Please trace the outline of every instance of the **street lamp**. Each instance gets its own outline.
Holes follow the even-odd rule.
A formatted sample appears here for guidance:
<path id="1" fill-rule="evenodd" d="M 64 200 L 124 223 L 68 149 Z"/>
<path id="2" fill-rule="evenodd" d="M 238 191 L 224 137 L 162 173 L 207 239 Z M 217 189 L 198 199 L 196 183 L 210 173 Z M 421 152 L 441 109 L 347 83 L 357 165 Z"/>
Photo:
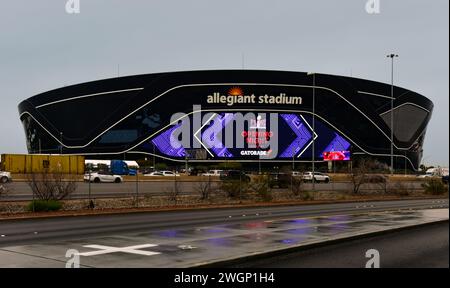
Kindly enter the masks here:
<path id="1" fill-rule="evenodd" d="M 312 75 L 313 80 L 313 84 L 312 107 L 312 128 L 313 132 L 312 139 L 312 189 L 314 192 L 315 188 L 315 139 L 315 99 L 316 73 L 310 72 L 306 75 L 308 76 Z"/>
<path id="2" fill-rule="evenodd" d="M 62 140 L 63 134 L 63 132 L 60 132 L 60 154 L 62 154 L 63 144 Z"/>
<path id="3" fill-rule="evenodd" d="M 390 156 L 391 164 L 390 168 L 392 176 L 394 173 L 394 162 L 393 158 L 394 142 L 394 58 L 396 58 L 400 56 L 396 54 L 390 54 L 386 56 L 388 57 L 386 58 L 391 58 L 391 114 L 390 118 L 391 138 L 391 154 Z"/>

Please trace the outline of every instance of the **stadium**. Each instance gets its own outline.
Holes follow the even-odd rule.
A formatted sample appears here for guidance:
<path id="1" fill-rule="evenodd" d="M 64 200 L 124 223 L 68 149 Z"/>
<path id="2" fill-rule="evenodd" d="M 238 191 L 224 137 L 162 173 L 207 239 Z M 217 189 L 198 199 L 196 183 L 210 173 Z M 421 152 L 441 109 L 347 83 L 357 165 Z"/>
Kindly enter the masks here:
<path id="1" fill-rule="evenodd" d="M 295 162 L 301 163 L 322 162 L 329 160 L 345 161 L 360 156 L 372 157 L 389 165 L 391 154 L 391 118 L 393 114 L 393 127 L 394 167 L 418 170 L 421 161 L 427 125 L 432 115 L 433 103 L 422 95 L 396 86 L 391 98 L 391 85 L 350 77 L 298 72 L 247 70 L 213 70 L 158 73 L 105 79 L 61 88 L 33 96 L 19 104 L 20 119 L 24 127 L 28 152 L 32 154 L 41 153 L 82 155 L 95 159 L 141 159 L 145 157 L 157 157 L 159 161 L 174 163 L 218 163 L 226 161 L 237 161 L 251 165 L 259 161 L 271 165 Z M 234 132 L 226 134 L 225 129 Z"/>

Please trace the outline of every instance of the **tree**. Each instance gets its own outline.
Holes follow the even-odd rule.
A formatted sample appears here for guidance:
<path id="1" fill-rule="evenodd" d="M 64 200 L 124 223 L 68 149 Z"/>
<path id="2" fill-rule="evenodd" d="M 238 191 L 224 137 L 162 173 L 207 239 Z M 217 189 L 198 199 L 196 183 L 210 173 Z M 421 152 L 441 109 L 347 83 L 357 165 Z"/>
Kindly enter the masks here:
<path id="1" fill-rule="evenodd" d="M 369 173 L 374 172 L 384 172 L 388 171 L 386 165 L 378 161 L 367 158 L 362 158 L 358 160 L 357 166 L 352 169 L 351 178 L 352 194 L 359 194 L 361 186 L 367 183 L 371 183 L 375 184 L 386 193 L 387 189 L 387 178 L 383 175 L 374 175 Z"/>
<path id="2" fill-rule="evenodd" d="M 211 176 L 205 177 L 202 176 L 202 179 L 196 183 L 195 190 L 199 193 L 200 197 L 200 200 L 205 201 L 203 200 L 208 200 L 212 191 L 211 184 Z M 207 178 L 205 182 L 204 179 L 204 178 Z"/>
<path id="3" fill-rule="evenodd" d="M 48 169 L 41 173 L 33 173 L 28 175 L 27 182 L 33 193 L 34 197 L 40 200 L 62 200 L 66 198 L 72 194 L 76 190 L 77 186 L 77 182 L 76 177 L 69 175 L 64 174 L 59 171 L 51 172 L 50 173 Z"/>

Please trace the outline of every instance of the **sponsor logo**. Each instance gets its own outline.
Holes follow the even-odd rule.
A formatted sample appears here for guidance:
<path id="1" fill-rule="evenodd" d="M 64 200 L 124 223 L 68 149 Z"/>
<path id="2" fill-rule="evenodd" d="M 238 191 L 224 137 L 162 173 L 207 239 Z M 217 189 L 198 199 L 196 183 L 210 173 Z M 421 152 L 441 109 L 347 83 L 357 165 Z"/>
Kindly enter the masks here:
<path id="1" fill-rule="evenodd" d="M 232 106 L 236 104 L 265 104 L 288 105 L 302 105 L 302 97 L 294 96 L 289 96 L 285 93 L 281 93 L 277 95 L 271 95 L 267 94 L 261 95 L 250 94 L 246 95 L 240 87 L 233 87 L 228 91 L 228 95 L 224 95 L 218 92 L 212 94 L 207 96 L 207 104 L 225 104 L 228 106 Z"/>

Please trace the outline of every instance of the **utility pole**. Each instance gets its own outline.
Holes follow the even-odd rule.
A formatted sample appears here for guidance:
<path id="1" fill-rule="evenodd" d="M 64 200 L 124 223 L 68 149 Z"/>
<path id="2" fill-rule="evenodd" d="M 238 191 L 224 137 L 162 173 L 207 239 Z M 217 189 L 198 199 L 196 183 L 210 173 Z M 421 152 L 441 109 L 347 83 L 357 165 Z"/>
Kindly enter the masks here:
<path id="1" fill-rule="evenodd" d="M 306 75 L 312 75 L 313 79 L 313 83 L 312 108 L 312 128 L 313 132 L 312 139 L 312 190 L 315 191 L 315 96 L 316 88 L 315 90 L 316 84 L 316 73 L 309 73 Z"/>
<path id="2" fill-rule="evenodd" d="M 62 155 L 63 144 L 62 140 L 63 134 L 63 132 L 60 132 L 60 154 Z"/>
<path id="3" fill-rule="evenodd" d="M 135 184 L 136 188 L 136 201 L 135 203 L 136 207 L 139 207 L 139 178 L 138 180 L 139 169 L 136 169 L 136 180 Z"/>
<path id="4" fill-rule="evenodd" d="M 386 58 L 391 58 L 391 114 L 390 118 L 391 138 L 391 153 L 390 158 L 391 166 L 390 164 L 391 175 L 395 174 L 394 173 L 394 162 L 393 158 L 394 148 L 394 58 L 400 57 L 396 54 L 390 54 L 386 56 L 388 57 Z"/>

